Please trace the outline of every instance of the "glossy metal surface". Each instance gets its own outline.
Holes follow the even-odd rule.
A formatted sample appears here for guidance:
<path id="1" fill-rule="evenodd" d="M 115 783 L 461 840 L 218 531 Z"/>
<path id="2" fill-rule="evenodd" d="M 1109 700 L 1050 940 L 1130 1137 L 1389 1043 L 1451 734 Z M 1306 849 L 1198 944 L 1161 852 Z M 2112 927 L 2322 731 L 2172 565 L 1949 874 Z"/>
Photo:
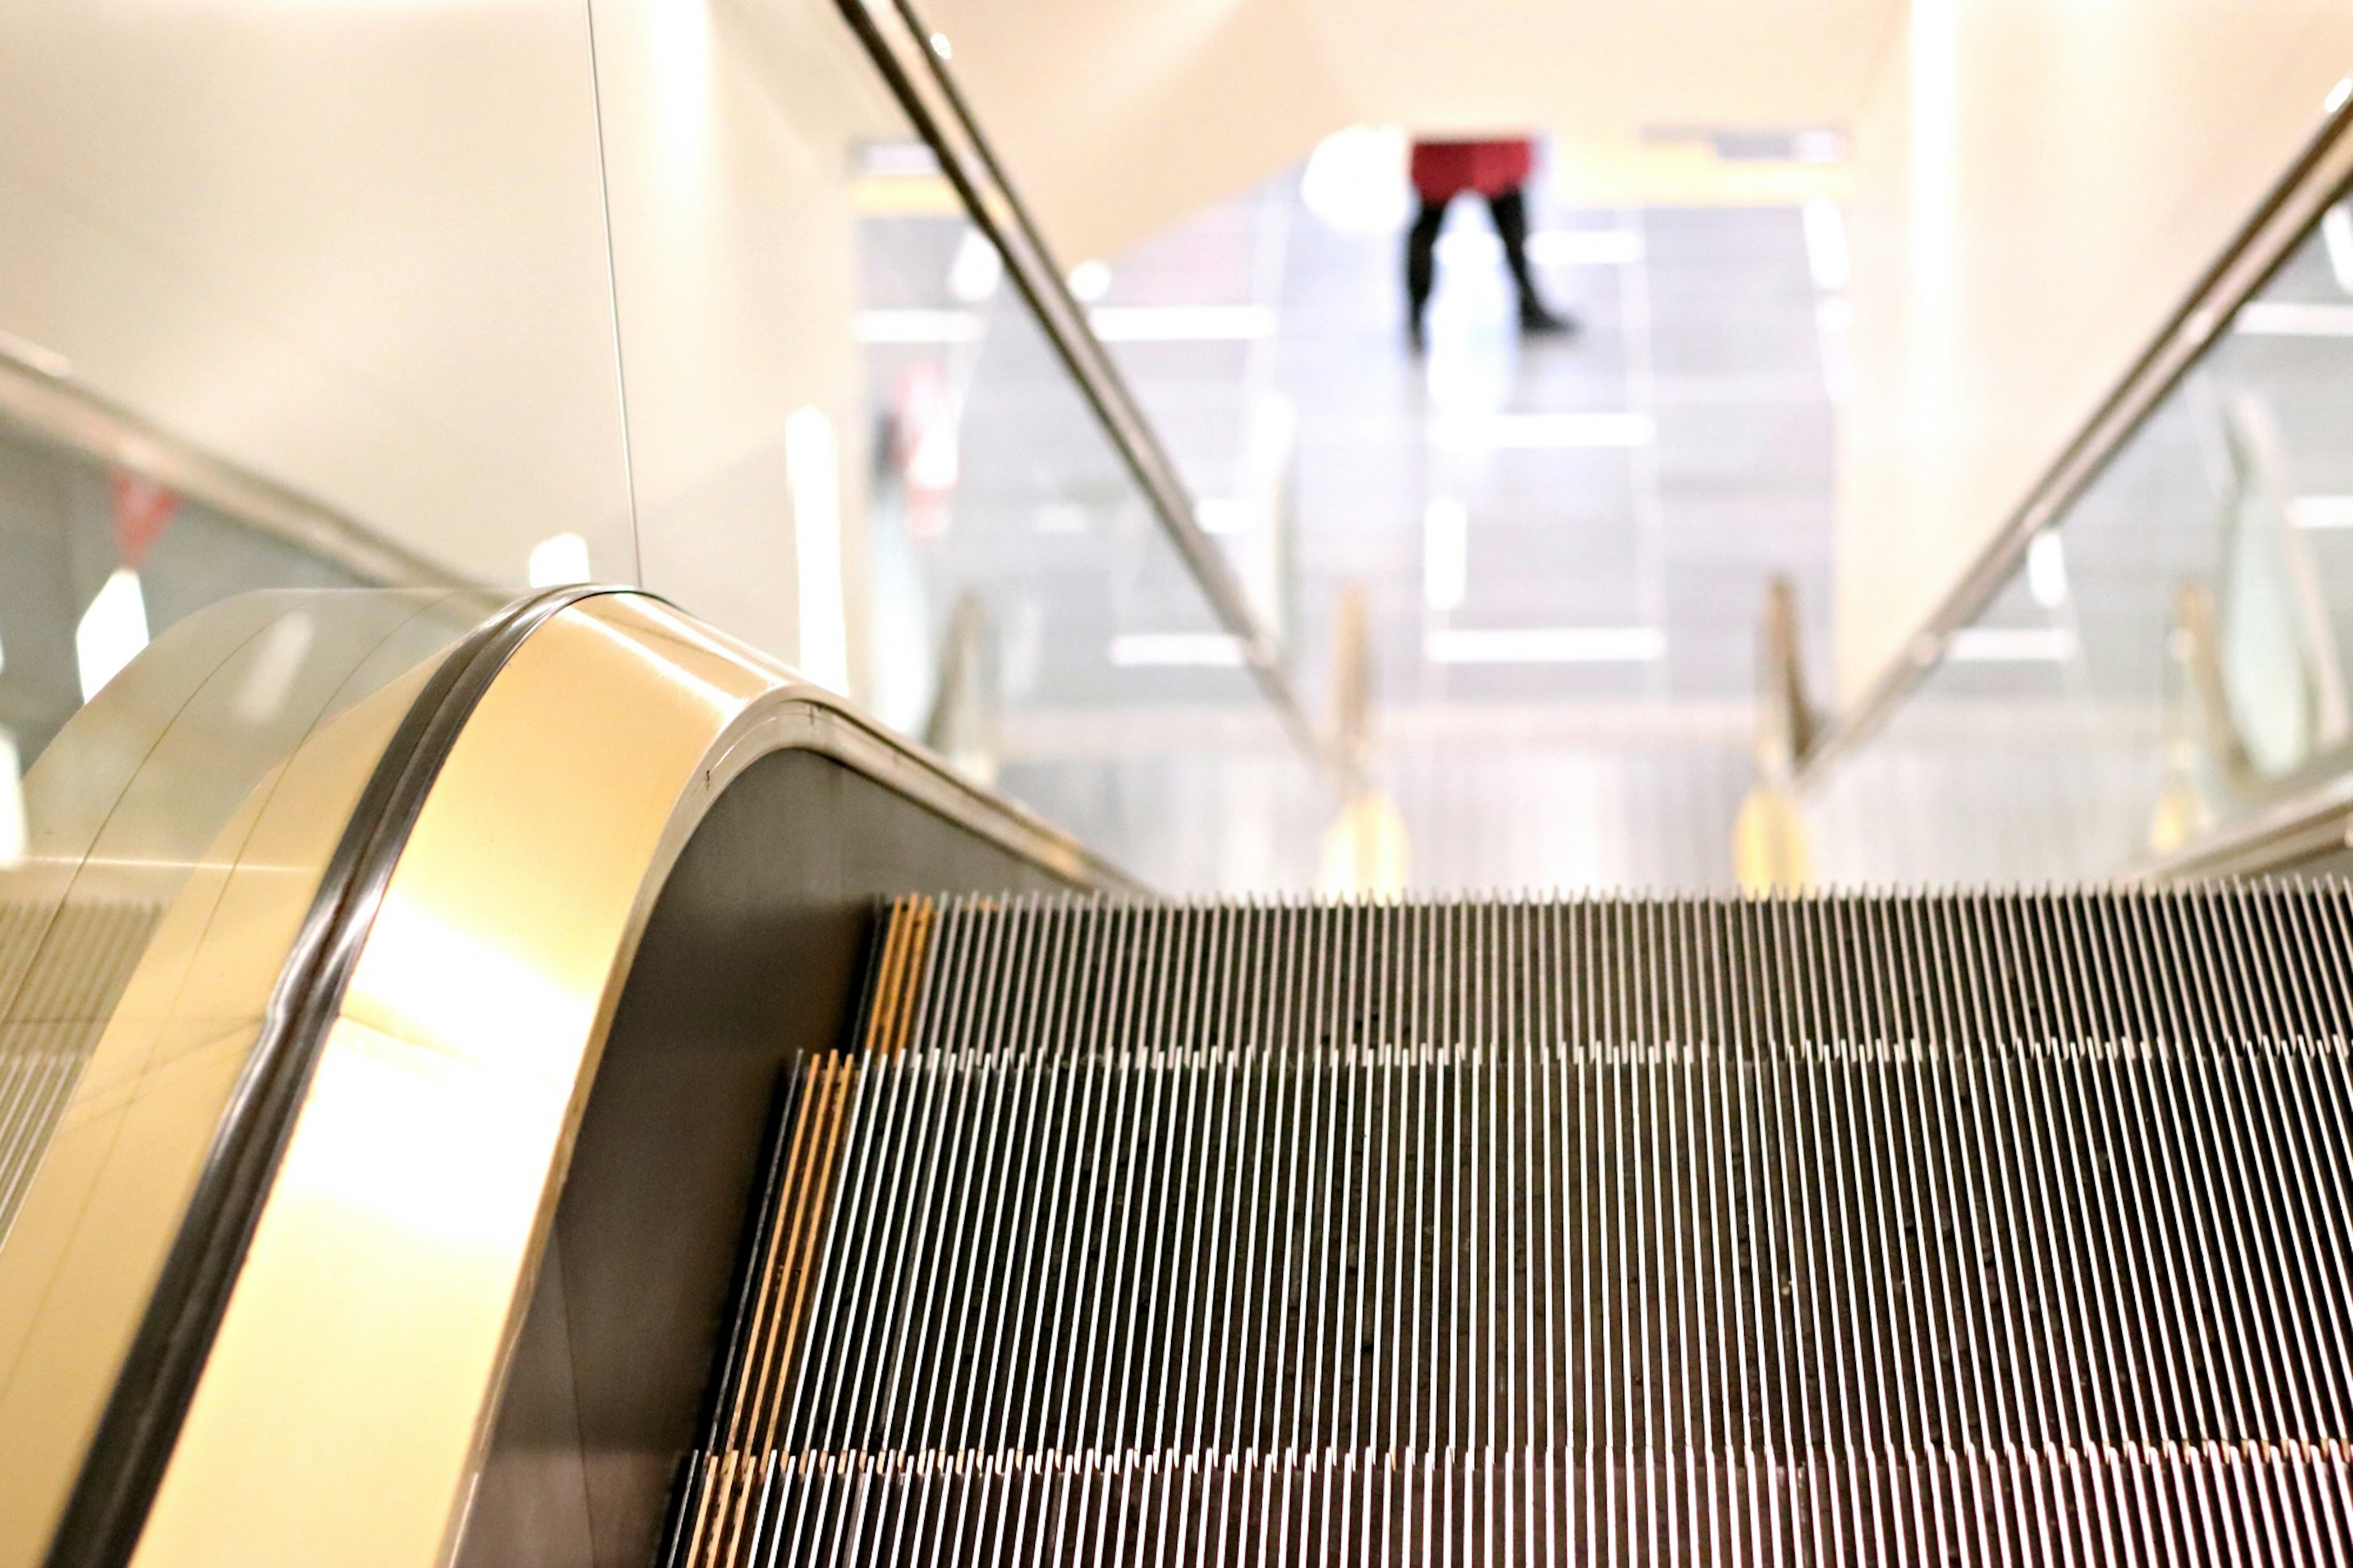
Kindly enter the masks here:
<path id="1" fill-rule="evenodd" d="M 1811 784 L 1882 727 L 1947 652 L 1951 637 L 1978 617 L 2019 570 L 2036 534 L 2063 521 L 2068 510 L 2206 352 L 2215 336 L 2311 230 L 2353 174 L 2353 103 L 2338 103 L 2295 160 L 2191 289 L 2149 336 L 2147 345 L 2080 431 L 2070 439 L 1937 601 L 1908 645 L 1895 652 L 1801 760 L 1800 780 Z"/>
<path id="2" fill-rule="evenodd" d="M 584 1103 L 647 914 L 696 822 L 743 770 L 781 748 L 828 754 L 1039 864 L 1100 886 L 1118 879 L 1050 831 L 980 795 L 770 662 L 654 601 L 615 594 L 563 609 L 517 647 L 456 742 L 398 857 L 322 1049 L 133 1561 L 430 1563 L 451 1551 Z"/>
<path id="3" fill-rule="evenodd" d="M 43 933 L 26 985 L 0 1001 L 0 1059 L 49 1053 L 61 1095 L 44 1124 L 19 1128 L 29 1176 L 0 1247 L 0 1563 L 40 1561 L 232 1100 L 280 969 L 344 819 L 434 653 L 458 634 L 444 595 L 278 593 L 244 596 L 194 616 L 156 643 L 69 724 L 26 781 L 33 830 L 27 862 L 0 876 L 8 901 Z M 110 911 L 148 925 L 119 986 L 87 994 L 70 1016 L 56 1013 L 59 992 L 36 984 L 43 969 L 79 970 L 104 956 L 84 948 L 91 916 Z"/>

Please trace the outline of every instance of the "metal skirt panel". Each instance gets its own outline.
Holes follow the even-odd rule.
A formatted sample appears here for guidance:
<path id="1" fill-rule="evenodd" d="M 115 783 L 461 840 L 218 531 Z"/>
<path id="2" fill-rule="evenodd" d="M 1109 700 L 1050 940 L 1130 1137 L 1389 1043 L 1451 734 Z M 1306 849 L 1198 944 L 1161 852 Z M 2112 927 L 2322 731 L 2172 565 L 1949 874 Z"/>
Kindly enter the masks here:
<path id="1" fill-rule="evenodd" d="M 692 1563 L 2302 1562 L 2353 1558 L 2353 1088 L 2348 1075 L 2348 899 L 2332 885 L 1803 900 L 1177 906 L 1094 900 L 904 900 L 892 910 L 859 1047 L 809 1065 L 797 1081 L 708 1450 L 697 1457 L 674 1559 Z"/>

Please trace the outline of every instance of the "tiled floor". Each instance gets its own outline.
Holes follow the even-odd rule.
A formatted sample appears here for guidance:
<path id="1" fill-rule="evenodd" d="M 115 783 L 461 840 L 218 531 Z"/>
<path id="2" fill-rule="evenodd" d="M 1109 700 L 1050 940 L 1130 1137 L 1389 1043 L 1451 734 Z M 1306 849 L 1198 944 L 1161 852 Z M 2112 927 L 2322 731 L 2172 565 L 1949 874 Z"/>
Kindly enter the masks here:
<path id="1" fill-rule="evenodd" d="M 1444 239 L 1426 360 L 1407 352 L 1396 237 L 1335 235 L 1303 207 L 1286 176 L 1113 263 L 1110 310 L 1184 303 L 1256 304 L 1271 311 L 1271 336 L 1242 342 L 1115 343 L 1120 361 L 1201 497 L 1248 493 L 1253 423 L 1271 402 L 1293 416 L 1287 491 L 1288 632 L 1305 689 L 1326 689 L 1334 605 L 1350 583 L 1368 594 L 1379 705 L 1376 770 L 1405 817 L 1416 886 L 1719 887 L 1731 883 L 1730 824 L 1748 779 L 1746 718 L 1757 610 L 1769 573 L 1796 579 L 1815 652 L 1827 653 L 1833 421 L 1801 221 L 1790 209 L 1582 211 L 1545 192 L 1535 199 L 1538 232 L 1619 236 L 1547 249 L 1616 258 L 1541 268 L 1544 289 L 1583 326 L 1574 340 L 1521 342 L 1511 324 L 1512 298 L 1481 205 L 1458 202 Z M 1225 787 L 1252 769 L 1244 754 L 1169 735 L 1152 753 L 1099 757 L 1088 784 L 1071 787 L 1074 758 L 1022 764 L 1018 734 L 1008 780 L 1081 828 L 1119 844 L 1146 874 L 1177 886 L 1301 886 L 1314 876 L 1316 804 Z M 1432 506 L 1461 509 L 1460 585 L 1431 602 Z M 1588 661 L 1449 662 L 1447 652 L 1514 653 L 1490 633 L 1597 634 L 1520 640 L 1517 652 L 1618 654 Z M 1204 822 L 1231 824 L 1246 853 L 1208 851 Z"/>
<path id="2" fill-rule="evenodd" d="M 1366 594 L 1377 695 L 1375 772 L 1403 814 L 1416 886 L 1720 886 L 1731 883 L 1730 823 L 1746 783 L 1751 647 L 1767 575 L 1796 579 L 1814 656 L 1827 656 L 1833 409 L 1801 215 L 1791 209 L 1596 211 L 1541 186 L 1531 193 L 1543 289 L 1583 326 L 1574 339 L 1524 342 L 1484 206 L 1458 202 L 1443 238 L 1426 358 L 1408 351 L 1398 236 L 1336 234 L 1306 208 L 1287 174 L 1113 261 L 1096 321 L 1202 505 L 1284 637 L 1311 707 L 1328 701 L 1335 608 L 1349 584 Z M 909 551 L 942 583 L 987 583 L 991 614 L 1029 681 L 1006 694 L 1004 784 L 1156 882 L 1181 889 L 1313 886 L 1322 830 L 1337 804 L 1292 759 L 1230 668 L 1122 668 L 1105 648 L 1125 633 L 1204 630 L 1145 513 L 1078 416 L 1057 402 L 1051 363 L 999 307 L 962 359 L 964 465 L 953 531 Z M 915 267 L 894 237 L 892 266 L 869 265 L 869 301 L 902 311 L 955 305 L 944 285 L 955 240 L 940 236 Z"/>

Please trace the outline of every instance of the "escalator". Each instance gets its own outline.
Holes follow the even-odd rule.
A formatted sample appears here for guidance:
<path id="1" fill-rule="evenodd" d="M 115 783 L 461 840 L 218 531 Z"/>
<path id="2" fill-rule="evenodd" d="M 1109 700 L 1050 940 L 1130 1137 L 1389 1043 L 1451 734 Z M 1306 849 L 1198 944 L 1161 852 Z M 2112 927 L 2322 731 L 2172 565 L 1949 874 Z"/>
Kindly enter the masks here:
<path id="1" fill-rule="evenodd" d="M 2348 1554 L 2353 1352 L 2353 907 L 2334 882 L 1803 899 L 1167 903 L 773 662 L 639 593 L 565 588 L 467 629 L 371 595 L 226 605 L 166 635 L 65 731 L 27 784 L 112 757 L 111 805 L 8 875 L 13 942 L 60 951 L 138 891 L 145 946 L 59 985 L 0 994 L 0 1067 L 64 1052 L 0 1255 L 0 1564 L 701 1564 L 934 1562 L 2338 1562 Z M 120 824 L 206 702 L 232 712 L 274 625 L 364 608 L 280 728 L 143 862 Z"/>
<path id="2" fill-rule="evenodd" d="M 980 1562 L 2327 1561 L 2346 1552 L 2348 1217 L 2346 898 L 2332 887 L 2169 892 L 1724 901 L 1170 907 L 1095 900 L 901 900 L 892 913 L 857 1039 L 799 1069 L 718 1406 L 669 1560 L 680 1563 Z"/>

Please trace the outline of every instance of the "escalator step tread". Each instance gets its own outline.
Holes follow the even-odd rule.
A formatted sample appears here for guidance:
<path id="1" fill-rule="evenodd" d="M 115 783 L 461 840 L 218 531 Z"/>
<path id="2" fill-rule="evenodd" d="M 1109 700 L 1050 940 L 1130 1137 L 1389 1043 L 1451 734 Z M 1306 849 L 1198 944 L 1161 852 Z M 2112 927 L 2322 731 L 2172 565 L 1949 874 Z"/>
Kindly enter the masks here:
<path id="1" fill-rule="evenodd" d="M 680 1509 L 675 1563 L 2348 1561 L 2353 1542 L 2353 894 L 2332 883 L 1736 900 L 1160 904 L 1081 899 L 902 899 L 890 910 L 857 1039 L 798 1073 L 714 1426 Z"/>

